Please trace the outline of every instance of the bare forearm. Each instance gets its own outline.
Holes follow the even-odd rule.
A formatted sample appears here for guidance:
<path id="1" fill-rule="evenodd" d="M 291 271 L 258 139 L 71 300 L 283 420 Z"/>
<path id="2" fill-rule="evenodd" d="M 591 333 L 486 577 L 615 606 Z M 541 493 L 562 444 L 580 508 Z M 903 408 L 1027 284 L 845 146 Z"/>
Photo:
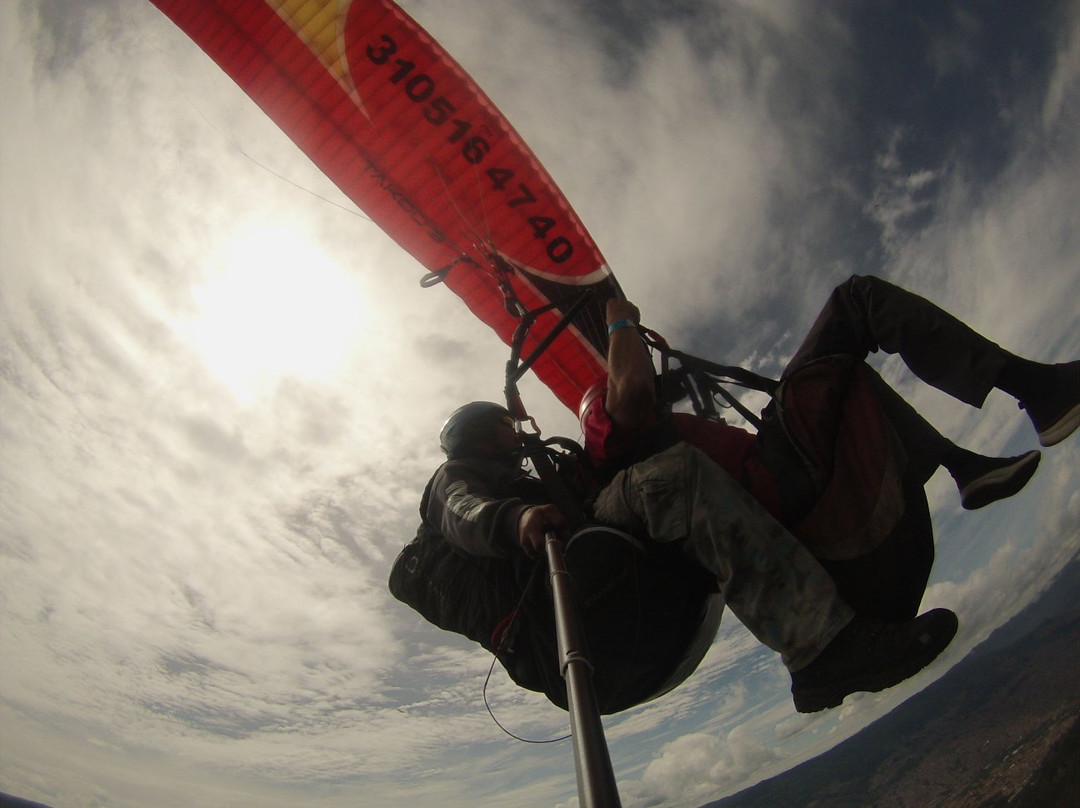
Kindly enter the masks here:
<path id="1" fill-rule="evenodd" d="M 610 300 L 607 305 L 607 320 L 609 327 L 627 322 L 634 324 L 616 328 L 609 334 L 608 367 L 609 378 L 605 408 L 615 424 L 624 429 L 633 430 L 646 426 L 653 418 L 655 405 L 654 369 L 650 355 L 636 328 L 640 318 L 637 307 L 625 300 Z"/>

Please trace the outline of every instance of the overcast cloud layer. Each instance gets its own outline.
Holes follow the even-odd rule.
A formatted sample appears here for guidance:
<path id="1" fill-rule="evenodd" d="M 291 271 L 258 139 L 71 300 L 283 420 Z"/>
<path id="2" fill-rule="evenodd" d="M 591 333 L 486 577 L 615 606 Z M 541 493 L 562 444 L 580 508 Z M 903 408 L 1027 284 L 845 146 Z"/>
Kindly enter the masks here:
<path id="1" fill-rule="evenodd" d="M 526 745 L 506 737 L 485 713 L 481 691 L 491 658 L 462 639 L 434 630 L 390 597 L 383 583 L 398 549 L 413 534 L 420 491 L 440 459 L 435 434 L 457 402 L 500 398 L 505 349 L 446 289 L 420 290 L 421 268 L 363 217 L 181 32 L 142 0 L 28 0 L 0 3 L 0 790 L 67 808 L 106 806 L 576 805 L 570 744 Z M 656 2 L 413 0 L 401 4 L 459 60 L 510 118 L 566 193 L 646 321 L 678 347 L 775 376 L 832 288 L 853 272 L 879 274 L 934 299 L 1009 349 L 1050 362 L 1080 357 L 1076 294 L 1080 272 L 1080 12 L 1074 2 Z M 733 792 L 829 748 L 926 685 L 1037 595 L 1080 545 L 1080 454 L 1076 439 L 1047 451 L 1035 480 L 1014 500 L 966 514 L 944 472 L 930 482 L 939 553 L 924 607 L 947 606 L 959 612 L 962 632 L 944 656 L 915 681 L 810 718 L 794 713 L 783 666 L 729 616 L 699 673 L 668 697 L 605 721 L 625 806 L 694 806 Z M 979 413 L 916 382 L 895 359 L 878 364 L 888 379 L 954 441 L 988 453 L 1016 454 L 1035 445 L 1033 429 L 1011 399 L 995 393 Z M 559 737 L 566 715 L 495 671 L 488 695 L 500 723 L 531 739 Z M 579 436 L 574 417 L 533 381 L 523 390 L 545 433 Z"/>

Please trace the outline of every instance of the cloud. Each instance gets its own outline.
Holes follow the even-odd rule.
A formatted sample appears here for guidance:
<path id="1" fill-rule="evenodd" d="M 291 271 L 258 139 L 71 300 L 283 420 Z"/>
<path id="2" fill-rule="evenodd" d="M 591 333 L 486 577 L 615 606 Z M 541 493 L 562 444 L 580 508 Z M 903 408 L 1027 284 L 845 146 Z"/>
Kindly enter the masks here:
<path id="1" fill-rule="evenodd" d="M 1042 126 L 1049 131 L 1063 124 L 1062 116 L 1075 109 L 1076 101 L 1075 88 L 1080 81 L 1080 35 L 1076 32 L 1080 26 L 1080 15 L 1074 7 L 1066 6 L 1064 23 L 1060 28 L 1058 45 L 1056 49 L 1054 67 L 1045 95 L 1042 108 Z"/>
<path id="2" fill-rule="evenodd" d="M 647 802 L 651 798 L 664 801 L 653 804 L 691 804 L 703 802 L 776 760 L 776 755 L 748 732 L 736 727 L 723 738 L 698 733 L 684 736 L 664 746 L 658 755 L 646 769 L 641 786 Z"/>
<path id="3" fill-rule="evenodd" d="M 148 2 L 50 3 L 0 4 L 4 121 L 0 166 L 0 403 L 0 569 L 3 575 L 4 714 L 0 732 L 8 783 L 53 805 L 184 805 L 228 798 L 236 804 L 388 804 L 557 803 L 575 791 L 568 742 L 538 748 L 508 740 L 485 713 L 480 692 L 490 659 L 463 640 L 438 633 L 387 594 L 388 565 L 415 528 L 418 493 L 441 458 L 435 439 L 445 415 L 463 400 L 501 397 L 504 350 L 447 289 L 418 290 L 421 268 L 364 218 L 340 210 L 341 193 Z M 969 115 L 1001 137 L 983 151 L 952 148 L 972 134 L 959 114 L 926 123 L 873 107 L 888 68 L 858 50 L 891 44 L 868 36 L 863 15 L 825 3 L 596 4 L 550 0 L 502 5 L 406 3 L 495 98 L 561 185 L 650 322 L 683 348 L 777 372 L 830 288 L 853 270 L 877 270 L 933 297 L 1017 351 L 1061 360 L 1075 355 L 1076 101 L 1077 12 L 1067 9 L 1046 74 L 1020 71 L 1027 84 L 999 83 L 1001 105 Z M 839 738 L 910 691 L 854 700 L 842 716 L 804 721 L 793 715 L 783 667 L 730 618 L 697 675 L 663 699 L 607 720 L 615 761 L 636 804 L 711 798 Z M 1053 449 L 1027 492 L 989 514 L 958 514 L 948 479 L 932 483 L 940 558 L 928 599 L 958 608 L 968 643 L 1034 596 L 1075 545 L 1075 452 Z M 233 263 L 244 235 L 270 232 L 300 251 L 273 307 L 255 279 L 203 342 L 190 338 L 211 307 L 205 294 Z M 1011 447 L 1031 438 L 1022 414 L 996 394 L 978 416 L 913 382 L 893 363 L 885 371 L 942 430 L 974 447 Z M 930 29 L 925 68 L 942 79 L 998 74 L 977 59 L 986 34 L 960 18 Z M 538 695 L 515 689 L 497 669 L 488 695 L 500 722 L 530 738 L 558 737 L 567 717 Z M 328 318 L 348 301 L 347 328 L 308 348 L 308 361 L 272 364 L 297 314 Z M 531 378 L 522 387 L 546 434 L 577 434 L 574 418 Z M 229 369 L 220 366 L 233 326 L 262 333 Z M 310 268 L 354 283 L 289 287 Z"/>
<path id="4" fill-rule="evenodd" d="M 896 131 L 885 152 L 878 157 L 876 162 L 880 176 L 872 197 L 865 205 L 864 212 L 882 227 L 882 240 L 887 247 L 894 245 L 905 230 L 920 223 L 915 219 L 922 213 L 924 221 L 932 209 L 937 195 L 935 185 L 941 175 L 941 171 L 923 168 L 912 171 L 906 167 L 898 156 L 898 150 L 905 133 Z"/>
<path id="5" fill-rule="evenodd" d="M 1030 492 L 1026 506 L 1016 506 L 1007 514 L 998 513 L 993 528 L 985 520 L 982 527 L 1008 536 L 1010 540 L 993 551 L 988 561 L 978 566 L 962 581 L 940 581 L 928 589 L 923 605 L 945 604 L 962 615 L 959 652 L 986 638 L 990 633 L 1038 596 L 1056 575 L 1080 550 L 1080 502 L 1077 497 L 1076 449 L 1063 447 L 1047 469 L 1040 470 L 1047 476 L 1038 481 L 1037 490 Z"/>

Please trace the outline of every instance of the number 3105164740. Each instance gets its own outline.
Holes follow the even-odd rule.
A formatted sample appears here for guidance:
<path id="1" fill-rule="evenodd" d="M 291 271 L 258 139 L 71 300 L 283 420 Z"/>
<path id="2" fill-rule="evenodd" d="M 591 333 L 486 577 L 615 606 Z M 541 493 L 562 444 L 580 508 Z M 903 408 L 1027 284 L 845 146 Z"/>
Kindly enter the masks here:
<path id="1" fill-rule="evenodd" d="M 387 79 L 391 84 L 400 86 L 403 93 L 412 102 L 423 105 L 422 114 L 431 125 L 448 128 L 447 143 L 460 145 L 461 155 L 470 164 L 481 165 L 492 149 L 489 140 L 480 134 L 470 134 L 473 129 L 473 122 L 454 116 L 458 108 L 444 95 L 437 95 L 436 81 L 426 73 L 418 72 L 414 61 L 396 56 L 398 49 L 397 41 L 385 34 L 380 36 L 378 45 L 368 45 L 365 52 L 372 64 L 389 67 Z M 514 182 L 515 174 L 511 168 L 489 167 L 485 172 L 492 183 L 492 187 L 505 195 L 507 205 L 512 208 L 533 204 L 539 200 L 524 182 Z M 573 253 L 573 244 L 563 236 L 548 237 L 558 224 L 554 218 L 543 216 L 528 216 L 527 220 L 535 238 L 545 240 L 547 256 L 554 262 L 560 263 L 569 259 Z"/>

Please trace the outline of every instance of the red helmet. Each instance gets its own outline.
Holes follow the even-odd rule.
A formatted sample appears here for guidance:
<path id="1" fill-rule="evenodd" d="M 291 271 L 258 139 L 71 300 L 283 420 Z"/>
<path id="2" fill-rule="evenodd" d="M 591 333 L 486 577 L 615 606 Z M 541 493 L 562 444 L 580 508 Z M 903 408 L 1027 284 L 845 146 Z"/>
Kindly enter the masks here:
<path id="1" fill-rule="evenodd" d="M 595 382 L 587 389 L 583 395 L 578 408 L 578 418 L 583 430 L 585 419 L 592 407 L 602 400 L 602 396 L 607 392 L 607 377 L 605 376 Z"/>

